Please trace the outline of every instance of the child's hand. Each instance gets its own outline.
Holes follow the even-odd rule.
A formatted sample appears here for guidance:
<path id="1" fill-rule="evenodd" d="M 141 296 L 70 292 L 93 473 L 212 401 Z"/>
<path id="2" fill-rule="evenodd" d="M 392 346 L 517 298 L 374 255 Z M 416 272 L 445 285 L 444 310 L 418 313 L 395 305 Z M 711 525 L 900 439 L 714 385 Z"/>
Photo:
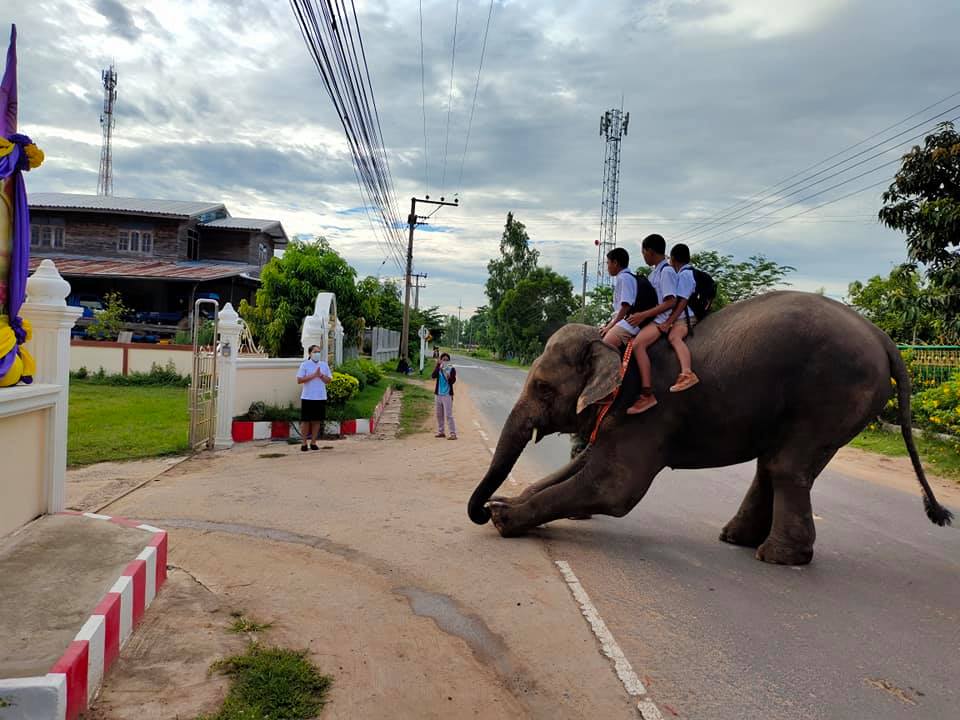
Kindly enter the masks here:
<path id="1" fill-rule="evenodd" d="M 627 317 L 627 322 L 631 325 L 635 327 L 639 325 L 645 318 L 643 313 L 638 312 L 631 315 Z"/>

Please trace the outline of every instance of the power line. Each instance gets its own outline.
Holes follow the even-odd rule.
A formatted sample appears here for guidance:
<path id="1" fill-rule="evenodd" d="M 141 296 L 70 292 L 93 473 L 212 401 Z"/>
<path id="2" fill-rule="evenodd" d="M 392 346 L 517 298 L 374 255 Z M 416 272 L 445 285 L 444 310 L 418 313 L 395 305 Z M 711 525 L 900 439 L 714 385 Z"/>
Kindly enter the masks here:
<path id="1" fill-rule="evenodd" d="M 834 199 L 826 201 L 815 206 L 799 212 L 785 218 L 779 219 L 760 228 L 751 229 L 746 232 L 740 233 L 714 244 L 714 246 L 720 245 L 744 237 L 755 234 L 771 227 L 796 218 L 826 206 L 836 203 L 853 196 L 873 189 L 889 182 L 889 178 L 885 178 L 880 181 L 846 194 Z"/>
<path id="2" fill-rule="evenodd" d="M 900 162 L 902 158 L 894 158 L 864 172 L 800 199 L 758 217 L 758 219 L 770 217 L 791 207 L 801 204 L 807 200 L 871 174 L 886 167 Z M 889 149 L 869 157 L 834 174 L 813 183 L 807 185 L 777 200 L 777 202 L 788 197 L 815 186 L 879 156 L 889 151 Z M 697 244 L 743 226 L 747 222 L 741 222 L 730 228 L 698 238 L 691 243 L 688 235 L 688 244 Z M 929 131 L 925 131 L 905 142 L 910 142 L 923 136 Z M 728 224 L 736 219 L 732 219 L 720 224 Z M 952 120 L 960 119 L 960 115 Z"/>
<path id="3" fill-rule="evenodd" d="M 444 155 L 442 177 L 440 187 L 441 194 L 445 193 L 444 192 L 449 140 L 450 123 L 452 106 L 452 96 L 454 80 L 455 61 L 456 51 L 456 43 L 460 2 L 457 0 L 456 4 L 451 57 L 451 67 L 448 100 L 448 107 L 446 127 L 446 136 L 444 148 Z"/>
<path id="4" fill-rule="evenodd" d="M 769 197 L 778 189 L 789 189 L 781 186 L 802 175 L 862 145 L 896 127 L 955 97 L 960 95 L 960 90 L 953 93 L 891 125 L 836 153 L 815 164 L 793 174 L 773 185 L 759 191 L 748 199 L 740 201 L 720 211 L 715 215 L 701 222 L 693 223 L 690 228 L 681 235 L 687 235 L 694 226 L 712 225 L 733 213 L 747 208 Z M 794 186 L 859 156 L 953 110 L 960 106 L 954 106 L 935 115 L 909 128 L 858 153 L 790 186 Z"/>
<path id="5" fill-rule="evenodd" d="M 422 0 L 419 0 L 419 26 L 420 48 L 421 82 L 421 102 L 423 121 L 424 151 L 425 195 L 429 195 L 429 177 L 426 112 L 425 97 L 425 79 L 424 56 L 423 29 L 423 23 Z"/>
<path id="6" fill-rule="evenodd" d="M 494 1 L 491 0 L 490 3 L 483 36 L 479 63 L 473 98 L 468 123 L 463 153 L 462 157 L 457 185 L 458 190 L 462 190 L 462 180 L 472 126 L 477 100 L 480 81 L 485 54 L 488 34 L 491 22 Z"/>

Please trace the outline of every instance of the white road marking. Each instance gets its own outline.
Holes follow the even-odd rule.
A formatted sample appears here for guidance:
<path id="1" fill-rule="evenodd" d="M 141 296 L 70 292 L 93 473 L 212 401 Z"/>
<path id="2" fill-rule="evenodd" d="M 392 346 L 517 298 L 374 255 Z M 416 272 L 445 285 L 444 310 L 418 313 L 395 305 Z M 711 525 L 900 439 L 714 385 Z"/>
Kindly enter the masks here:
<path id="1" fill-rule="evenodd" d="M 638 698 L 637 709 L 643 720 L 663 720 L 662 716 L 654 703 L 649 697 L 646 689 L 610 632 L 602 618 L 568 563 L 562 559 L 554 562 L 559 569 L 573 596 L 579 605 L 582 613 L 600 643 L 602 652 L 613 662 L 615 672 L 629 695 Z"/>

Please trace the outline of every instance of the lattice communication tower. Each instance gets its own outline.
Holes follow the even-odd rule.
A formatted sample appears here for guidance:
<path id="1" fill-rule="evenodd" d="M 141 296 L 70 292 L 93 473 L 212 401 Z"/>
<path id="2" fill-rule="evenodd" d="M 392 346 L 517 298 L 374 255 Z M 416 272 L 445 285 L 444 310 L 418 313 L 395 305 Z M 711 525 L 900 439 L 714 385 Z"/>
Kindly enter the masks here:
<path id="1" fill-rule="evenodd" d="M 622 138 L 628 134 L 629 112 L 624 113 L 622 109 L 613 108 L 601 115 L 600 134 L 606 141 L 601 216 L 601 224 L 600 239 L 595 243 L 598 247 L 597 278 L 597 285 L 610 284 L 612 280 L 606 271 L 606 254 L 616 246 L 617 221 L 619 198 L 620 151 Z"/>
<path id="2" fill-rule="evenodd" d="M 109 196 L 113 194 L 112 160 L 112 133 L 115 126 L 114 108 L 117 96 L 117 73 L 112 63 L 109 68 L 102 72 L 102 79 L 104 90 L 104 98 L 103 109 L 100 120 L 102 131 L 102 144 L 98 182 L 98 195 Z"/>

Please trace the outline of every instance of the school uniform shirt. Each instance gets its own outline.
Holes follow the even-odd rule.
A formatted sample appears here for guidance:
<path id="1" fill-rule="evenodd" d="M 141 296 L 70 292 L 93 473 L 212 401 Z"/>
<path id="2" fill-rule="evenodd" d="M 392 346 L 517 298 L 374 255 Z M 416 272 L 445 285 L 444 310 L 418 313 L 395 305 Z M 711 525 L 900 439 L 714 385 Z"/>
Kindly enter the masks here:
<path id="1" fill-rule="evenodd" d="M 636 301 L 637 291 L 637 282 L 635 276 L 630 272 L 624 269 L 619 272 L 615 277 L 613 303 L 613 315 L 615 316 L 620 310 L 622 305 L 626 304 L 632 307 Z"/>
<path id="2" fill-rule="evenodd" d="M 313 377 L 312 379 L 302 384 L 301 400 L 327 400 L 327 396 L 326 385 L 323 380 L 318 377 Z M 324 376 L 333 377 L 328 364 L 322 361 L 318 363 L 309 358 L 300 364 L 297 374 L 298 379 L 313 375 L 319 368 Z"/>
<path id="3" fill-rule="evenodd" d="M 668 260 L 664 259 L 653 270 L 650 275 L 650 281 L 657 293 L 658 305 L 662 304 L 667 297 L 676 297 L 677 293 L 677 273 L 670 265 Z M 654 322 L 659 325 L 667 321 L 673 312 L 672 307 L 658 314 L 654 320 Z"/>
<path id="4" fill-rule="evenodd" d="M 693 267 L 689 264 L 686 264 L 677 271 L 677 285 L 676 294 L 677 300 L 684 299 L 689 300 L 696 290 L 696 282 L 693 271 Z M 683 316 L 695 319 L 695 314 L 688 305 L 685 309 Z"/>

